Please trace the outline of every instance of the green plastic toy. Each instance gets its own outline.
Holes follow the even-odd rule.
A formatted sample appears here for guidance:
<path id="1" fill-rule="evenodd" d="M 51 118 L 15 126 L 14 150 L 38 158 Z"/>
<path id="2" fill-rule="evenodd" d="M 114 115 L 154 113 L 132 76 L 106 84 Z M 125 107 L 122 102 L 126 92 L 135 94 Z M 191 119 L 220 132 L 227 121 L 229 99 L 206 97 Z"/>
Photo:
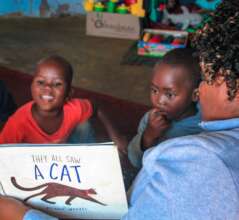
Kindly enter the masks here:
<path id="1" fill-rule="evenodd" d="M 111 0 L 107 2 L 107 12 L 114 13 L 116 8 L 116 2 L 118 1 L 112 0 Z"/>
<path id="2" fill-rule="evenodd" d="M 94 6 L 94 11 L 99 12 L 103 12 L 105 9 L 104 5 L 100 2 L 97 2 Z"/>
<path id="3" fill-rule="evenodd" d="M 128 12 L 128 7 L 126 5 L 122 4 L 123 5 L 118 6 L 116 10 L 117 13 L 122 14 L 127 14 Z"/>

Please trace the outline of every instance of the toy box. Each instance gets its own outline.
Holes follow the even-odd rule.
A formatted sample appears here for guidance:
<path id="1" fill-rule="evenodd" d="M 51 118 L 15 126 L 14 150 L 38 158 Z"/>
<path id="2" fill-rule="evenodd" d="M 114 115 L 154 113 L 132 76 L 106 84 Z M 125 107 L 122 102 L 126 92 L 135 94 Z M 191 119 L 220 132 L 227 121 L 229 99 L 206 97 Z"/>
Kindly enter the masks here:
<path id="1" fill-rule="evenodd" d="M 139 39 L 140 33 L 140 24 L 139 17 L 134 16 L 130 14 L 121 14 L 102 12 L 88 12 L 87 14 L 86 29 L 86 34 L 89 35 L 105 37 L 119 38 L 128 39 Z"/>
<path id="2" fill-rule="evenodd" d="M 165 30 L 161 30 L 145 29 L 143 32 L 141 39 L 138 42 L 138 54 L 140 55 L 154 57 L 160 57 L 164 56 L 164 54 L 171 50 L 175 48 L 185 48 L 187 44 L 188 38 L 188 32 L 182 31 Z"/>

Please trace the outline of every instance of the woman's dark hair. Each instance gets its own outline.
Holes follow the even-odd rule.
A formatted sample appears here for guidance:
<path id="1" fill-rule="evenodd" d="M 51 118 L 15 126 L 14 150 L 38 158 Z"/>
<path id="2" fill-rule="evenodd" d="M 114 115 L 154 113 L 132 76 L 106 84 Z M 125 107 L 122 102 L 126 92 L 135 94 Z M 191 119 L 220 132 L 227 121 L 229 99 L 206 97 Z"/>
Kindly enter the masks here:
<path id="1" fill-rule="evenodd" d="M 210 84 L 213 83 L 217 76 L 223 76 L 227 86 L 228 90 L 228 96 L 231 101 L 235 96 L 239 87 L 239 0 L 224 0 L 217 8 L 213 14 L 211 20 L 200 30 L 196 34 L 193 40 L 193 45 L 197 50 L 199 54 L 200 62 L 202 70 L 202 78 Z"/>

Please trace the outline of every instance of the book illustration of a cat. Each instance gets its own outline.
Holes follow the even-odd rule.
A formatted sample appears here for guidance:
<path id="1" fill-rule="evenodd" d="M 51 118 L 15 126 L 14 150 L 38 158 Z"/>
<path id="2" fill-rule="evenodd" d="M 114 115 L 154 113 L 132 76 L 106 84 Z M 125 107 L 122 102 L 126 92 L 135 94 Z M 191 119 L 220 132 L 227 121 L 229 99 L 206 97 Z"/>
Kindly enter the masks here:
<path id="1" fill-rule="evenodd" d="M 32 198 L 41 195 L 45 195 L 40 199 L 43 201 L 51 204 L 55 204 L 55 202 L 49 201 L 47 200 L 56 197 L 60 197 L 65 196 L 69 198 L 65 201 L 66 206 L 67 205 L 71 205 L 71 201 L 76 198 L 79 198 L 100 204 L 105 206 L 107 204 L 102 203 L 89 195 L 93 194 L 91 195 L 97 195 L 96 191 L 92 188 L 88 189 L 79 189 L 65 185 L 53 182 L 50 182 L 33 187 L 24 187 L 18 184 L 15 177 L 11 177 L 11 181 L 14 186 L 18 189 L 24 191 L 33 191 L 44 188 L 43 189 L 43 190 L 28 197 L 24 199 L 24 202 Z"/>

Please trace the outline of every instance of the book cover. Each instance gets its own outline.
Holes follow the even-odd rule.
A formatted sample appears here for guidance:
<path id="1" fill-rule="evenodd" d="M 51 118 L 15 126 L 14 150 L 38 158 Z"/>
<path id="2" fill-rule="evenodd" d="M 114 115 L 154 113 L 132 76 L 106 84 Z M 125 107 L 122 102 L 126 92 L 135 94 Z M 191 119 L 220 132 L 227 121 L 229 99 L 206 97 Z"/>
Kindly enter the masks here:
<path id="1" fill-rule="evenodd" d="M 128 211 L 127 202 L 122 175 L 117 148 L 112 144 L 70 145 L 38 145 L 21 144 L 17 145 L 1 145 L 0 150 L 0 193 L 4 195 L 12 196 L 21 200 L 30 205 L 60 218 L 83 219 L 119 219 Z"/>

